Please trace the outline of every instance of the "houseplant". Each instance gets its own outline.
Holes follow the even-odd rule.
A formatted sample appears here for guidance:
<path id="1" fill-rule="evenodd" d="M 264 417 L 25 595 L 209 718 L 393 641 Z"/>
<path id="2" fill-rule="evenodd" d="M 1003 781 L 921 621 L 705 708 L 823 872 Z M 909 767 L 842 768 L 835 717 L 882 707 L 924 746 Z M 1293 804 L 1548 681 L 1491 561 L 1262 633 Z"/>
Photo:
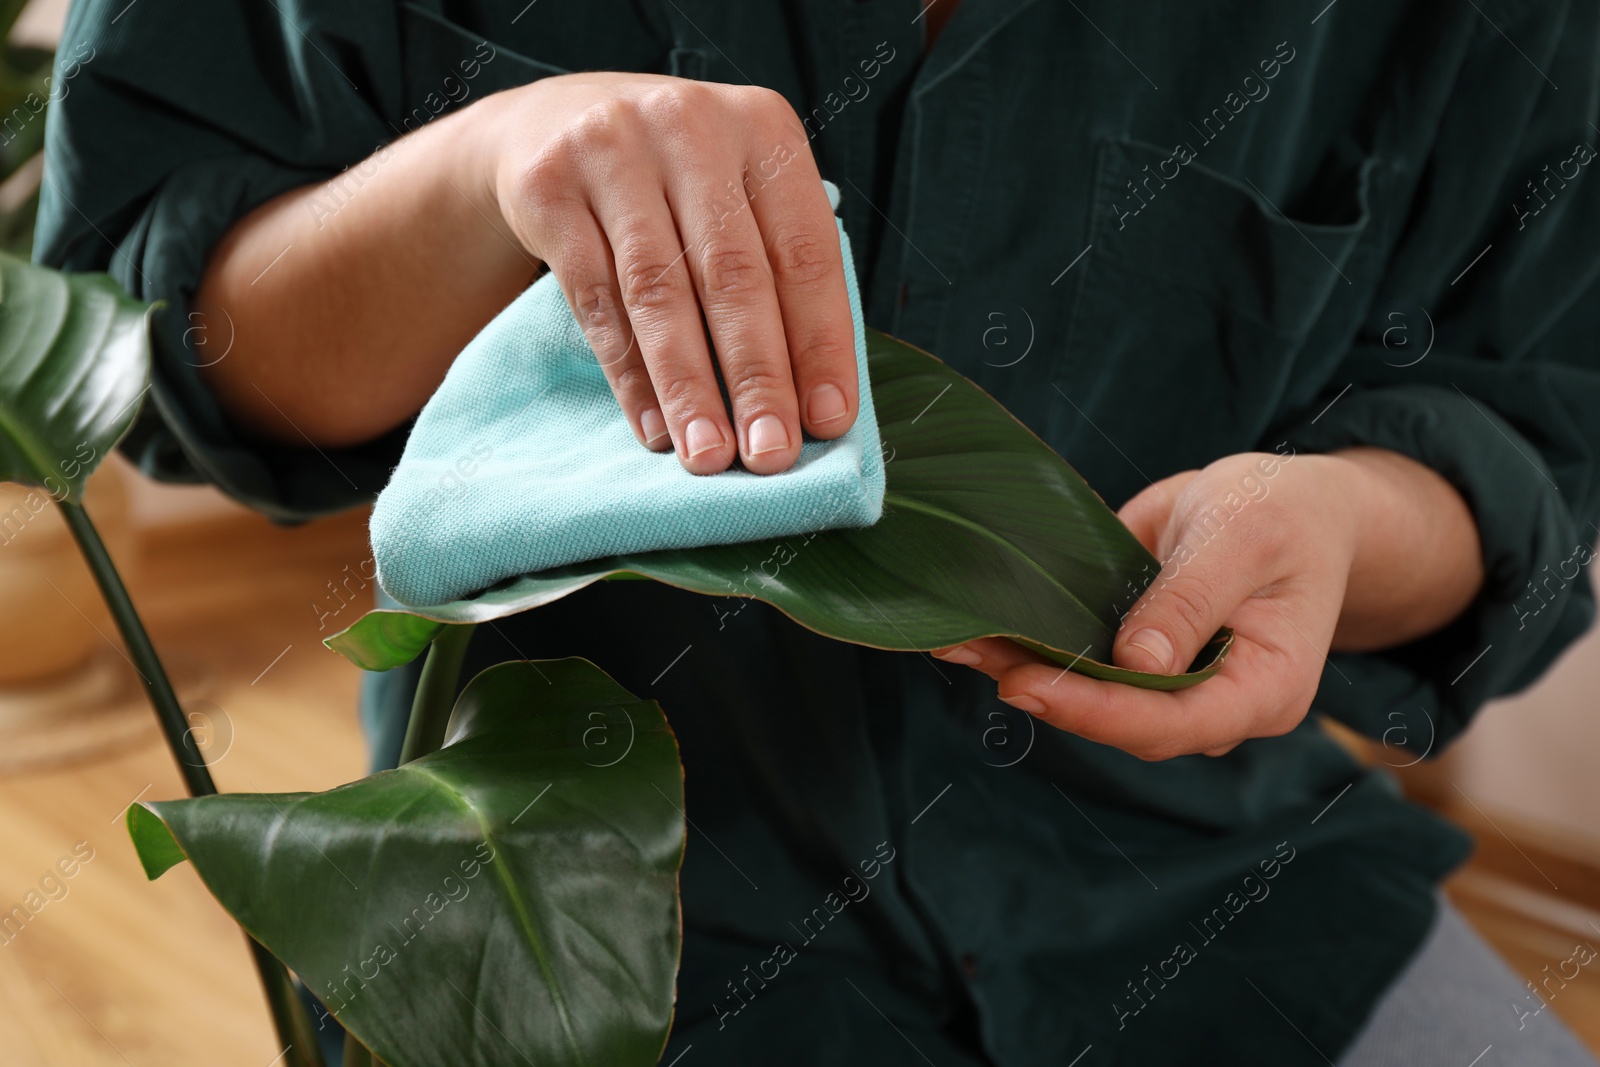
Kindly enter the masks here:
<path id="1" fill-rule="evenodd" d="M 392 1064 L 653 1064 L 670 1030 L 679 939 L 676 874 L 684 843 L 682 771 L 665 714 L 583 660 L 512 661 L 488 668 L 456 695 L 463 655 L 476 623 L 537 607 L 601 579 L 652 578 L 737 604 L 758 597 L 826 636 L 891 649 L 929 649 L 988 635 L 1011 636 L 1071 669 L 1137 685 L 1168 688 L 1195 683 L 1216 670 L 1229 638 L 1221 633 L 1192 673 L 1170 678 L 1120 670 L 1106 663 L 1118 619 L 1157 570 L 1153 559 L 1072 470 L 979 389 L 931 357 L 880 334 L 870 334 L 870 370 L 889 462 L 885 519 L 873 528 L 598 561 L 522 578 L 459 603 L 413 612 L 372 612 L 328 643 L 366 669 L 389 669 L 427 652 L 400 767 L 321 793 L 216 795 L 155 653 L 80 502 L 92 463 L 62 464 L 86 440 L 103 456 L 132 423 L 151 373 L 146 311 L 102 276 L 67 276 L 0 257 L 0 478 L 40 486 L 58 501 L 110 603 L 193 796 L 130 806 L 126 825 L 151 878 L 187 859 L 253 942 L 289 1064 L 318 1064 L 313 1025 L 292 995 L 286 963 L 352 1034 L 345 1060 Z"/>

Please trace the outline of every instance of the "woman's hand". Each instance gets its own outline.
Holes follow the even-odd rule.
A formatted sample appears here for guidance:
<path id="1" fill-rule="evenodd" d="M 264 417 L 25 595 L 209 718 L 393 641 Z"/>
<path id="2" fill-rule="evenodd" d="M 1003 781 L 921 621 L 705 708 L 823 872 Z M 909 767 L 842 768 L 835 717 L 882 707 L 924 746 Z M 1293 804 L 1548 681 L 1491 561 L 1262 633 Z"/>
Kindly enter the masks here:
<path id="1" fill-rule="evenodd" d="M 1387 647 L 1428 634 L 1456 617 L 1475 597 L 1484 577 L 1473 516 L 1455 490 L 1432 470 L 1398 454 L 1375 449 L 1354 449 L 1328 455 L 1240 454 L 1154 484 L 1127 503 L 1119 516 L 1164 565 L 1160 573 L 1124 618 L 1111 652 L 1117 666 L 1159 673 L 1182 673 L 1218 628 L 1232 626 L 1236 639 L 1218 675 L 1196 686 L 1166 694 L 1098 680 L 1061 669 L 1005 639 L 987 639 L 935 653 L 948 661 L 971 665 L 997 680 L 1001 698 L 1057 727 L 1152 760 L 1194 753 L 1221 755 L 1246 739 L 1285 734 L 1304 718 L 1316 693 L 1330 647 L 1353 650 Z"/>
<path id="2" fill-rule="evenodd" d="M 190 335 L 204 343 L 195 363 L 225 408 L 247 427 L 295 445 L 346 447 L 373 439 L 416 414 L 470 339 L 549 264 L 574 310 L 639 441 L 657 451 L 675 447 L 683 466 L 696 474 L 722 471 L 739 456 L 754 473 L 777 473 L 796 461 L 804 429 L 820 439 L 840 436 L 853 424 L 859 406 L 855 345 L 837 229 L 803 126 L 781 95 L 771 90 L 638 74 L 592 73 L 552 77 L 483 98 L 426 124 L 327 182 L 303 186 L 268 201 L 235 223 L 213 251 L 190 317 Z M 718 365 L 731 398 L 731 418 L 718 387 Z"/>
<path id="3" fill-rule="evenodd" d="M 752 472 L 769 473 L 789 468 L 798 456 L 802 429 L 819 438 L 837 437 L 852 425 L 858 406 L 854 336 L 835 221 L 802 126 L 783 96 L 772 90 L 638 74 L 590 73 L 548 78 L 486 99 L 474 108 L 484 197 L 532 255 L 551 265 L 635 433 L 648 448 L 675 448 L 684 466 L 695 474 L 722 471 L 738 456 Z M 733 406 L 731 423 L 722 401 L 706 326 Z"/>

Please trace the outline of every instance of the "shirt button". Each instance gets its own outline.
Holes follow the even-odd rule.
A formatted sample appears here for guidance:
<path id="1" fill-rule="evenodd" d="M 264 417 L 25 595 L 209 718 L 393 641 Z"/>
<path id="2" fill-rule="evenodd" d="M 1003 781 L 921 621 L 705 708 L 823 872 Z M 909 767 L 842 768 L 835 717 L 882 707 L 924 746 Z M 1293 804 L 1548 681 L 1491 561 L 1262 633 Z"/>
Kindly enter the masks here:
<path id="1" fill-rule="evenodd" d="M 978 964 L 974 955 L 970 953 L 964 953 L 961 957 L 959 962 L 963 974 L 969 982 L 976 980 L 978 973 Z"/>

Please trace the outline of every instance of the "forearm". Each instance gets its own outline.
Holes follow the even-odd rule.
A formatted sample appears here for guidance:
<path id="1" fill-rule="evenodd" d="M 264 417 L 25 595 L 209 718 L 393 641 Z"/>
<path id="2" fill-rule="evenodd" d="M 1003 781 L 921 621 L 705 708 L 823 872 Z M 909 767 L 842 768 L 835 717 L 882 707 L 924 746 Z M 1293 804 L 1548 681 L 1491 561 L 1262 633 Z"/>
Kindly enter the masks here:
<path id="1" fill-rule="evenodd" d="M 270 201 L 239 220 L 212 251 L 196 300 L 193 338 L 204 338 L 195 361 L 226 411 L 252 431 L 289 442 L 334 447 L 362 443 L 393 428 L 420 409 L 466 342 L 533 279 L 537 266 L 492 207 L 483 165 L 466 137 L 473 109 L 467 108 L 400 139 L 330 182 L 300 187 Z"/>
<path id="2" fill-rule="evenodd" d="M 1458 492 L 1434 470 L 1397 453 L 1377 448 L 1355 448 L 1332 454 L 1348 464 L 1345 492 L 1355 527 L 1355 548 L 1342 609 L 1332 643 L 1335 650 L 1360 651 L 1391 647 L 1429 634 L 1457 618 L 1476 597 L 1484 581 L 1483 555 L 1473 514 Z"/>

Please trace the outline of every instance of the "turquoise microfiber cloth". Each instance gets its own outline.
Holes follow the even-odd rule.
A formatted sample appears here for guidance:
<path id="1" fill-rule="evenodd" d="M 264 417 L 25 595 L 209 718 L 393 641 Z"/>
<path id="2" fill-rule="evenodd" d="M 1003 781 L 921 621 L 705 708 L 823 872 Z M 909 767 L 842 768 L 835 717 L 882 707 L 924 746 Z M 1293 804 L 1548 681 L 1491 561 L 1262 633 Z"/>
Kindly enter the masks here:
<path id="1" fill-rule="evenodd" d="M 831 528 L 872 525 L 881 517 L 886 476 L 868 378 L 863 320 L 849 240 L 839 227 L 858 363 L 860 398 L 858 417 L 848 433 L 831 441 L 805 440 L 794 467 L 774 475 L 758 475 L 736 468 L 709 477 L 686 473 L 673 452 L 649 452 L 635 438 L 554 277 L 548 274 L 519 296 L 467 345 L 418 417 L 398 466 L 376 503 L 369 528 L 379 583 L 392 598 L 412 608 L 448 603 L 522 574 L 619 554 L 777 538 Z M 838 190 L 825 182 L 836 210 Z"/>

